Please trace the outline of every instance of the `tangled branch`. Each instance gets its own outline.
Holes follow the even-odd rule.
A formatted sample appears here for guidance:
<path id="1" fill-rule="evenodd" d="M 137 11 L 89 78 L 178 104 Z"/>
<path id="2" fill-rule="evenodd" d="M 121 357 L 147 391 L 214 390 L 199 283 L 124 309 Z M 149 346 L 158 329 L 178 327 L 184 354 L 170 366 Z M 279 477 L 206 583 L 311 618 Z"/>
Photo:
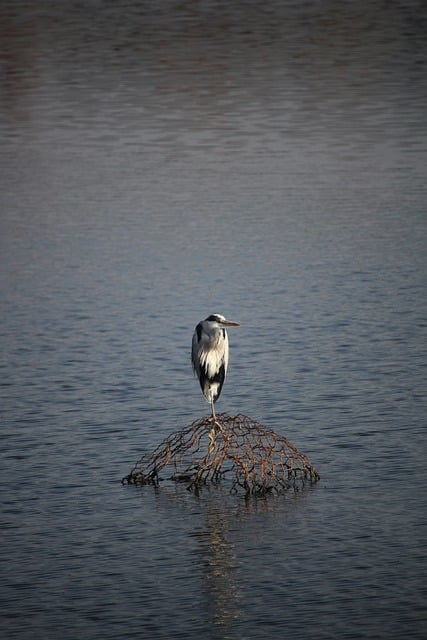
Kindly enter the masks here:
<path id="1" fill-rule="evenodd" d="M 319 475 L 310 460 L 284 437 L 265 427 L 243 414 L 239 414 L 233 417 L 224 413 L 217 416 L 215 421 L 210 417 L 205 417 L 194 422 L 187 428 L 173 433 L 156 448 L 153 452 L 143 455 L 129 475 L 123 478 L 122 483 L 139 485 L 150 484 L 158 484 L 163 478 L 160 473 L 177 482 L 187 482 L 189 490 L 196 490 L 208 482 L 216 483 L 226 481 L 230 482 L 230 492 L 263 495 L 267 493 L 280 493 L 290 488 L 309 482 L 317 482 Z"/>

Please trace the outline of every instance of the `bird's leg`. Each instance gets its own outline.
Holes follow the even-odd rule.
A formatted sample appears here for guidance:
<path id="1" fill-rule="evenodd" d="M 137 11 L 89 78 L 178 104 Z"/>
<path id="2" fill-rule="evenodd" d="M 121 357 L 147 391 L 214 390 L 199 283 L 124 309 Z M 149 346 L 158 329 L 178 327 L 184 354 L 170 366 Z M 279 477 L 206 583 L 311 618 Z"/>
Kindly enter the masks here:
<path id="1" fill-rule="evenodd" d="M 214 408 L 214 403 L 212 399 L 211 401 L 212 417 L 211 417 L 214 424 L 210 432 L 208 437 L 210 442 L 209 449 L 209 453 L 212 453 L 215 447 L 216 437 L 219 430 L 224 437 L 224 433 L 221 424 L 217 419 Z"/>
<path id="2" fill-rule="evenodd" d="M 209 454 L 211 454 L 214 449 L 215 445 L 217 428 L 216 430 L 216 416 L 214 408 L 214 403 L 212 399 L 211 400 L 212 420 L 214 424 L 210 432 L 208 437 L 210 442 L 209 447 Z"/>

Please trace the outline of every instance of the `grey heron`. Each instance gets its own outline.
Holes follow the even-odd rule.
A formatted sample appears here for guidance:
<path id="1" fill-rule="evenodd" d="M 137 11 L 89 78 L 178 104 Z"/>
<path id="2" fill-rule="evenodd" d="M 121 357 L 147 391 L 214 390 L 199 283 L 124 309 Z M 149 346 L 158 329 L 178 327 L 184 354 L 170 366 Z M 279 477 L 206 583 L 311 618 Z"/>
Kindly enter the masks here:
<path id="1" fill-rule="evenodd" d="M 240 323 L 228 320 L 220 314 L 211 314 L 206 319 L 199 322 L 195 328 L 192 341 L 192 361 L 193 369 L 199 380 L 200 386 L 206 399 L 210 403 L 212 412 L 212 419 L 216 421 L 214 405 L 221 392 L 228 366 L 229 345 L 226 327 L 238 327 Z"/>

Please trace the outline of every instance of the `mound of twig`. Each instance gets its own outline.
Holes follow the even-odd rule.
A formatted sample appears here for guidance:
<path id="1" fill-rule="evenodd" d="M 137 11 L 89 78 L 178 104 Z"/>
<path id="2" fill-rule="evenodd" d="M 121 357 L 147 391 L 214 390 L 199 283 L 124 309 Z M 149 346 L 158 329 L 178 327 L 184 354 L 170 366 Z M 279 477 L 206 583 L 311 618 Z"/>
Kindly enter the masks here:
<path id="1" fill-rule="evenodd" d="M 122 483 L 139 485 L 150 484 L 157 485 L 162 479 L 170 479 L 179 482 L 186 482 L 189 490 L 196 490 L 206 483 L 230 482 L 230 492 L 261 495 L 269 493 L 281 493 L 292 487 L 297 487 L 307 482 L 317 482 L 319 475 L 310 460 L 284 437 L 261 425 L 245 415 L 240 414 L 233 417 L 224 413 L 217 416 L 215 422 L 211 416 L 199 419 L 183 430 L 173 433 L 156 448 L 153 452 L 143 455 L 129 475 L 123 478 Z"/>

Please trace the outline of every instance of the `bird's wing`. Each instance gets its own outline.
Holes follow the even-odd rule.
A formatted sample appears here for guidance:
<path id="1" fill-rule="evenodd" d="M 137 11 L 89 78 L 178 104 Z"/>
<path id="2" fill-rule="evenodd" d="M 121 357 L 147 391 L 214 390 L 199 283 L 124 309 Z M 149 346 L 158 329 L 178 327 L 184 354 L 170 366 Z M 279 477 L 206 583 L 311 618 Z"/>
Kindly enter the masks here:
<path id="1" fill-rule="evenodd" d="M 200 370 L 199 347 L 199 339 L 197 331 L 198 327 L 197 326 L 194 332 L 192 340 L 192 350 L 191 354 L 192 366 L 194 371 L 196 375 L 200 378 Z"/>

